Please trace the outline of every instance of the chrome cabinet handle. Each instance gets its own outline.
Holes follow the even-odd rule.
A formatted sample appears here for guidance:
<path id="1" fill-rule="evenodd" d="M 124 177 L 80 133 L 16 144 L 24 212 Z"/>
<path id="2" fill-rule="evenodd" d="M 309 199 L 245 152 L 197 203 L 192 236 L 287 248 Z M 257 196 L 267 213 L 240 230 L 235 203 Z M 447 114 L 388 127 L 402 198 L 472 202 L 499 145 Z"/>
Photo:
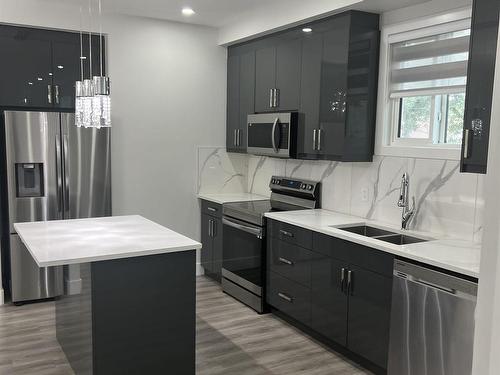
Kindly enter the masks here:
<path id="1" fill-rule="evenodd" d="M 318 130 L 317 147 L 317 151 L 321 151 L 321 138 L 322 130 L 320 129 Z"/>
<path id="2" fill-rule="evenodd" d="M 214 220 L 212 220 L 212 236 L 214 239 L 217 235 L 217 222 Z"/>
<path id="3" fill-rule="evenodd" d="M 55 104 L 59 104 L 59 86 L 57 85 L 54 86 L 55 100 Z"/>
<path id="4" fill-rule="evenodd" d="M 288 302 L 291 303 L 293 302 L 293 298 L 285 294 L 286 293 L 279 292 L 278 295 L 279 297 Z"/>
<path id="5" fill-rule="evenodd" d="M 57 190 L 58 212 L 62 214 L 64 202 L 63 204 L 62 178 L 61 151 L 60 136 L 56 134 L 55 141 L 55 146 L 56 168 Z"/>
<path id="6" fill-rule="evenodd" d="M 48 94 L 47 95 L 48 103 L 51 104 L 52 104 L 52 87 L 51 85 L 47 85 Z"/>
<path id="7" fill-rule="evenodd" d="M 65 195 L 64 202 L 66 211 L 69 216 L 70 206 L 70 192 L 69 187 L 70 183 L 69 178 L 70 173 L 68 172 L 70 167 L 69 166 L 69 160 L 68 153 L 69 143 L 68 136 L 67 134 L 63 136 L 63 145 L 64 165 L 64 169 L 65 191 Z"/>
<path id="8" fill-rule="evenodd" d="M 280 230 L 280 233 L 285 236 L 292 238 L 294 237 L 293 233 L 283 230 Z"/>
<path id="9" fill-rule="evenodd" d="M 352 295 L 352 271 L 350 270 L 348 270 L 347 275 L 347 293 L 351 295 Z"/>
<path id="10" fill-rule="evenodd" d="M 269 106 L 271 108 L 273 108 L 274 102 L 274 90 L 272 87 L 270 90 L 270 94 L 269 99 L 270 97 Z"/>
<path id="11" fill-rule="evenodd" d="M 346 272 L 345 268 L 342 268 L 341 271 L 341 278 L 340 282 L 341 286 L 341 292 L 344 292 L 345 276 L 345 270 Z"/>
<path id="12" fill-rule="evenodd" d="M 209 224 L 208 231 L 209 237 L 213 237 L 213 231 L 212 224 L 213 226 L 213 221 L 211 218 L 208 223 Z"/>
<path id="13" fill-rule="evenodd" d="M 464 144 L 463 157 L 464 159 L 468 159 L 470 155 L 469 156 L 470 140 L 470 129 L 464 129 Z"/>
<path id="14" fill-rule="evenodd" d="M 233 138 L 233 145 L 236 146 L 237 146 L 237 131 L 235 128 Z"/>
<path id="15" fill-rule="evenodd" d="M 237 132 L 237 140 L 236 144 L 239 148 L 240 144 L 240 129 L 238 129 Z"/>
<path id="16" fill-rule="evenodd" d="M 279 106 L 280 93 L 280 89 L 274 89 L 274 99 L 273 106 L 274 108 L 278 108 Z"/>
<path id="17" fill-rule="evenodd" d="M 313 132 L 313 150 L 316 150 L 317 133 L 317 129 L 314 129 Z"/>
<path id="18" fill-rule="evenodd" d="M 289 265 L 294 265 L 294 262 L 291 261 L 285 258 L 281 257 L 278 258 L 279 262 Z"/>
<path id="19" fill-rule="evenodd" d="M 271 136 L 272 138 L 272 146 L 275 153 L 278 153 L 279 151 L 279 146 L 276 145 L 275 137 L 276 133 L 276 130 L 278 127 L 279 118 L 276 118 L 273 124 Z"/>
<path id="20" fill-rule="evenodd" d="M 217 209 L 212 207 L 208 207 L 207 209 L 212 212 L 217 212 Z"/>

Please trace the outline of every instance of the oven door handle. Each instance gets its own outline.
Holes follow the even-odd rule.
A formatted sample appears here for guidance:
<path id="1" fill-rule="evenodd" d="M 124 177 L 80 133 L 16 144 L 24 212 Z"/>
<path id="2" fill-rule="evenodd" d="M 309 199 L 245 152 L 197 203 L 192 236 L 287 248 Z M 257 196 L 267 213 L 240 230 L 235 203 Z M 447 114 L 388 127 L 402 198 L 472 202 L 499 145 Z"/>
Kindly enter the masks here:
<path id="1" fill-rule="evenodd" d="M 276 118 L 273 124 L 271 138 L 272 136 L 272 145 L 273 149 L 277 154 L 279 151 L 279 145 L 276 145 L 276 130 L 278 127 L 279 118 Z"/>
<path id="2" fill-rule="evenodd" d="M 263 228 L 254 227 L 243 223 L 243 222 L 238 221 L 224 217 L 222 220 L 223 224 L 236 229 L 255 235 L 257 238 L 262 239 L 263 237 Z"/>

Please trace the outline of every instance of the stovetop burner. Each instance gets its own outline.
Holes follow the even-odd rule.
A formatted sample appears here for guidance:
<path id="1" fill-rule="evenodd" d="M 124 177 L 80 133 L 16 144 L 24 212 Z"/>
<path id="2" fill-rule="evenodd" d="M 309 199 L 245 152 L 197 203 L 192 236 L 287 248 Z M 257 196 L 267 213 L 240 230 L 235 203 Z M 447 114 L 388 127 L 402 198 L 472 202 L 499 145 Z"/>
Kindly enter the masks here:
<path id="1" fill-rule="evenodd" d="M 319 182 L 300 180 L 292 180 L 288 178 L 277 177 L 273 176 L 271 180 L 270 187 L 272 192 L 271 199 L 267 200 L 249 201 L 244 202 L 228 203 L 223 206 L 223 215 L 230 217 L 260 226 L 263 226 L 265 221 L 264 214 L 268 212 L 300 210 L 304 209 L 319 208 Z"/>

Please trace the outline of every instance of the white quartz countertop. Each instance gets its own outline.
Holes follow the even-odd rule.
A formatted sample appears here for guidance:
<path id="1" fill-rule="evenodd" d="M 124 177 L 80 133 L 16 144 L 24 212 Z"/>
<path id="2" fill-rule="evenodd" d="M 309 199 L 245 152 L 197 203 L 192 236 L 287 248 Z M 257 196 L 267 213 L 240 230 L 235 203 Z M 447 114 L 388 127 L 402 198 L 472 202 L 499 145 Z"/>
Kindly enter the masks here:
<path id="1" fill-rule="evenodd" d="M 141 216 L 135 215 L 131 216 L 119 216 L 84 219 L 15 223 L 14 228 L 38 265 L 42 267 L 84 263 L 98 261 L 185 251 L 201 248 L 201 244 Z"/>
<path id="2" fill-rule="evenodd" d="M 399 229 L 374 221 L 321 209 L 309 210 L 265 213 L 266 217 L 310 230 L 353 242 L 381 251 L 387 252 L 397 256 L 413 260 L 476 278 L 479 278 L 480 251 L 481 245 L 474 242 L 440 237 L 434 234 L 411 231 L 405 231 L 404 234 L 430 239 L 430 241 L 406 245 L 397 245 L 341 230 L 337 227 L 366 223 L 370 225 L 395 232 L 402 233 Z"/>
<path id="3" fill-rule="evenodd" d="M 253 201 L 264 200 L 270 199 L 268 197 L 256 194 L 248 193 L 198 193 L 198 198 L 220 204 L 235 202 Z"/>

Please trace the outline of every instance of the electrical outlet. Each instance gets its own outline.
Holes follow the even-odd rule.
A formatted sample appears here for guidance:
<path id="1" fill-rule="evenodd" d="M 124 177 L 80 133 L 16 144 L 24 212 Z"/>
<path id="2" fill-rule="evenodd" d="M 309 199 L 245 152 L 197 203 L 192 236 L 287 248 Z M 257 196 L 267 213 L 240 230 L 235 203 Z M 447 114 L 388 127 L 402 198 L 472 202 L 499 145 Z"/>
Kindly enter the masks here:
<path id="1" fill-rule="evenodd" d="M 368 188 L 365 187 L 361 189 L 361 201 L 364 202 L 368 202 L 369 196 L 369 192 Z"/>

